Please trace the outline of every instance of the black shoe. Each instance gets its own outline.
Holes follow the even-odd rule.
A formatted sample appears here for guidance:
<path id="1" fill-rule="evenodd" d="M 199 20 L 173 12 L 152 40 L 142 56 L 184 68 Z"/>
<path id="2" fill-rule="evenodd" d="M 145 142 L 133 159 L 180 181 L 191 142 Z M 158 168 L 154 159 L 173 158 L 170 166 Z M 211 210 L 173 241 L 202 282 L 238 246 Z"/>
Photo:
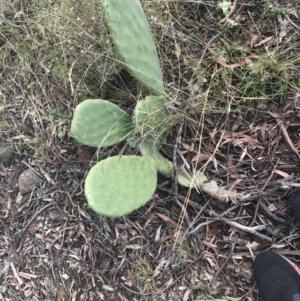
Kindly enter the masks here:
<path id="1" fill-rule="evenodd" d="M 264 301 L 300 301 L 300 276 L 291 264 L 281 256 L 274 252 L 270 251 L 265 251 L 256 256 L 253 266 L 254 270 L 254 274 L 257 284 L 259 290 L 262 297 Z"/>

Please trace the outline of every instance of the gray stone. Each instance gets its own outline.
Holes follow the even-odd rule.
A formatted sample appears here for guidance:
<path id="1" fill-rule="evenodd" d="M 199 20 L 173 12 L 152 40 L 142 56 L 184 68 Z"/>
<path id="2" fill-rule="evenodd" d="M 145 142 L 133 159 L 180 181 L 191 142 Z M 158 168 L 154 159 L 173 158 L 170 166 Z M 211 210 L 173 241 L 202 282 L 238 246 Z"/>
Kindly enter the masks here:
<path id="1" fill-rule="evenodd" d="M 31 169 L 27 169 L 20 175 L 18 183 L 20 193 L 23 195 L 30 192 L 35 188 L 38 187 L 41 182 L 41 180 Z"/>

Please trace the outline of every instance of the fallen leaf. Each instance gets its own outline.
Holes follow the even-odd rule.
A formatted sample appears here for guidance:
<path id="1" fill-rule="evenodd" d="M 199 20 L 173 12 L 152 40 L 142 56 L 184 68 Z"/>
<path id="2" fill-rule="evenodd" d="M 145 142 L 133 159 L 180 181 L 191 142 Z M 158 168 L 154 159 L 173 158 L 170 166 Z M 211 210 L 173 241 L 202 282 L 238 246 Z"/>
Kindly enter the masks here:
<path id="1" fill-rule="evenodd" d="M 181 49 L 180 45 L 176 43 L 175 46 L 175 51 L 174 52 L 178 60 L 180 57 L 181 53 Z"/>
<path id="2" fill-rule="evenodd" d="M 238 172 L 232 160 L 231 161 L 231 157 L 227 162 L 228 170 L 229 171 L 231 175 L 237 175 L 238 173 Z"/>
<path id="3" fill-rule="evenodd" d="M 185 293 L 183 298 L 182 301 L 186 301 L 189 300 L 189 297 L 192 292 L 193 291 L 189 288 L 188 288 Z"/>
<path id="4" fill-rule="evenodd" d="M 102 288 L 105 290 L 110 291 L 114 291 L 114 289 L 110 286 L 104 284 L 103 286 L 102 284 Z"/>
<path id="5" fill-rule="evenodd" d="M 246 63 L 244 62 L 238 63 L 228 64 L 221 62 L 223 61 L 217 60 L 216 60 L 220 65 L 226 68 L 232 69 L 235 68 L 240 67 L 244 64 Z"/>
<path id="6" fill-rule="evenodd" d="M 276 170 L 273 172 L 283 177 L 284 178 L 288 178 L 289 176 L 290 175 L 285 172 L 278 170 Z"/>
<path id="7" fill-rule="evenodd" d="M 174 227 L 179 228 L 180 228 L 179 224 L 176 222 L 172 220 L 172 219 L 165 215 L 164 214 L 156 213 L 160 218 L 167 222 L 168 222 L 174 226 Z"/>
<path id="8" fill-rule="evenodd" d="M 153 274 L 153 278 L 155 278 L 159 275 L 162 268 L 166 261 L 167 260 L 162 260 L 155 269 L 155 270 Z"/>
<path id="9" fill-rule="evenodd" d="M 254 45 L 254 48 L 261 46 L 265 44 L 266 44 L 274 39 L 274 36 L 269 36 L 271 37 L 268 37 L 264 39 L 258 43 Z"/>
<path id="10" fill-rule="evenodd" d="M 252 49 L 254 46 L 258 38 L 258 35 L 256 34 L 254 34 L 250 42 L 250 48 Z"/>
<path id="11" fill-rule="evenodd" d="M 191 159 L 191 161 L 192 163 L 197 162 L 206 161 L 204 160 L 209 160 L 210 158 L 210 156 L 208 155 L 203 154 L 199 154 L 195 156 Z"/>
<path id="12" fill-rule="evenodd" d="M 156 242 L 160 240 L 160 236 L 161 230 L 162 225 L 160 225 L 156 232 L 155 239 Z"/>
<path id="13" fill-rule="evenodd" d="M 130 244 L 132 245 L 128 245 L 127 244 L 126 249 L 132 249 L 137 250 L 142 248 L 143 247 L 137 244 Z"/>
<path id="14" fill-rule="evenodd" d="M 181 286 L 179 286 L 178 289 L 180 291 L 188 289 L 187 288 L 187 286 L 185 285 Z"/>

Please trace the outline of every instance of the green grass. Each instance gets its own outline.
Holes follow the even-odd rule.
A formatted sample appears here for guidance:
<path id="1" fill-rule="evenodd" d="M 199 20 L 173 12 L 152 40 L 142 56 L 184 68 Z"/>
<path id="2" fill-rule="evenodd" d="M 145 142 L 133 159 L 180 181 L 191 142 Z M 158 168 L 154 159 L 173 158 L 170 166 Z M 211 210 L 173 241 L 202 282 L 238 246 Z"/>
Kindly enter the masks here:
<path id="1" fill-rule="evenodd" d="M 9 12 L 12 16 L 23 8 L 22 1 L 13 1 L 7 8 L 7 12 L 0 20 L 1 33 L 2 57 L 4 63 L 8 63 L 16 68 L 19 75 L 24 77 L 31 90 L 38 90 L 40 85 L 32 82 L 39 79 L 39 74 L 46 74 L 59 85 L 60 89 L 69 90 L 74 98 L 97 94 L 101 85 L 117 72 L 116 64 L 112 64 L 113 52 L 101 11 L 101 7 L 97 1 L 91 1 L 87 4 L 82 1 L 60 0 L 53 3 L 47 2 L 28 2 L 24 11 L 18 18 L 5 17 Z M 28 79 L 33 75 L 32 80 Z"/>
<path id="2" fill-rule="evenodd" d="M 135 265 L 136 280 L 138 284 L 138 286 L 141 290 L 141 292 L 145 294 L 150 293 L 154 293 L 155 291 L 154 271 L 146 264 L 144 263 L 139 263 Z"/>

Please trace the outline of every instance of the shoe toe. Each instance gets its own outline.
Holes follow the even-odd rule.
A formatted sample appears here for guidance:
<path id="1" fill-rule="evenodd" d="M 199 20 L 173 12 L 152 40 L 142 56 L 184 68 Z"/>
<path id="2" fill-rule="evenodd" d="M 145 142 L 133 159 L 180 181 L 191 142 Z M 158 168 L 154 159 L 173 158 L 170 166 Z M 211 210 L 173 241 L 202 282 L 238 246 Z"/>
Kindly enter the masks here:
<path id="1" fill-rule="evenodd" d="M 300 301 L 300 277 L 299 275 L 288 261 L 279 255 L 274 252 L 270 251 L 266 251 L 259 254 L 256 258 L 253 265 L 254 271 L 254 275 L 261 295 L 264 301 Z"/>

